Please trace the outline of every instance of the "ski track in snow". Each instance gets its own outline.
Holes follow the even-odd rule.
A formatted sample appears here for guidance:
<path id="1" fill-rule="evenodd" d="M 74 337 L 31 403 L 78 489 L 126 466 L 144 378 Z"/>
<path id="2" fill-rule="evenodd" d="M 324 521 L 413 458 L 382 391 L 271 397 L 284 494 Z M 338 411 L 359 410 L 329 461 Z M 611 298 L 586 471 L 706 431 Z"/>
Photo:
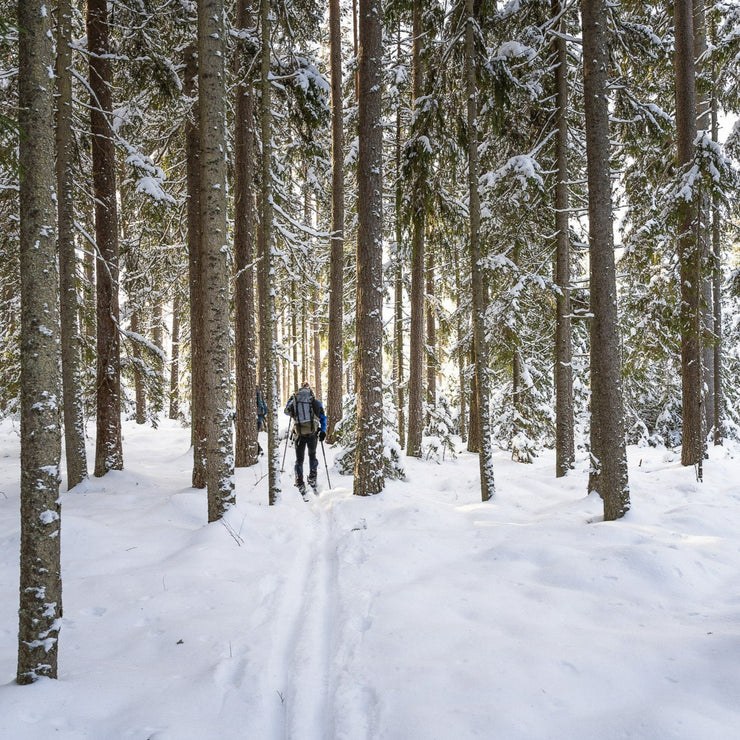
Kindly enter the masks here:
<path id="1" fill-rule="evenodd" d="M 288 740 L 325 740 L 335 735 L 330 721 L 333 714 L 329 705 L 330 688 L 331 638 L 335 618 L 336 554 L 332 533 L 332 509 L 315 498 L 308 506 L 301 500 L 300 505 L 308 510 L 300 534 L 300 547 L 290 569 L 290 576 L 282 590 L 269 673 L 276 687 L 279 708 L 274 720 L 272 737 Z"/>

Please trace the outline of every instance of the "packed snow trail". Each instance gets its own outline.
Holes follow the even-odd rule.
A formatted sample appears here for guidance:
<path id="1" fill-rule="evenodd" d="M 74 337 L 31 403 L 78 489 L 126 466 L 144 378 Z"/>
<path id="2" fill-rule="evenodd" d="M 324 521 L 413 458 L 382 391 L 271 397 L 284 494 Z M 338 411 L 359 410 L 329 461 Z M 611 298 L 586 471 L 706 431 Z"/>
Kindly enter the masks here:
<path id="1" fill-rule="evenodd" d="M 336 558 L 332 532 L 332 506 L 312 496 L 308 507 L 299 497 L 295 498 L 306 511 L 299 535 L 300 546 L 289 569 L 289 576 L 283 587 L 276 613 L 276 624 L 268 675 L 276 687 L 274 697 L 277 707 L 273 720 L 273 737 L 289 740 L 325 740 L 334 736 L 332 725 L 333 713 L 330 706 L 330 670 L 332 651 L 332 633 L 335 620 Z M 288 505 L 298 505 L 288 499 Z"/>

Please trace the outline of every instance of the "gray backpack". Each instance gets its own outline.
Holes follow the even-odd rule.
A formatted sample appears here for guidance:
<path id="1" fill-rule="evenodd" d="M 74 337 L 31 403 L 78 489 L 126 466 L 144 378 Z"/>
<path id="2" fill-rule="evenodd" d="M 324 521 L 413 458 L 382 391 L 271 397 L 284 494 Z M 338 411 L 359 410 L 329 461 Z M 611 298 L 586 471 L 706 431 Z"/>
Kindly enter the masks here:
<path id="1" fill-rule="evenodd" d="M 296 434 L 300 436 L 307 436 L 316 432 L 319 427 L 319 421 L 314 412 L 314 395 L 310 388 L 301 388 L 294 396 L 294 416 Z"/>

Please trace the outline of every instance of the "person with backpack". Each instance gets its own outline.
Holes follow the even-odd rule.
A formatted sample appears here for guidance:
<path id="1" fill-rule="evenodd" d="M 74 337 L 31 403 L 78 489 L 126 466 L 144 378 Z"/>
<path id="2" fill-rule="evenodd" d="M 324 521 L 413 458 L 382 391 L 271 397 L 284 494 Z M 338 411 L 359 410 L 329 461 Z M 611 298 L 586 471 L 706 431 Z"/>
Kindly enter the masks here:
<path id="1" fill-rule="evenodd" d="M 257 429 L 258 435 L 262 428 L 265 424 L 268 411 L 267 405 L 263 398 L 259 384 L 256 388 L 257 423 Z M 263 450 L 258 440 L 258 455 L 263 455 Z"/>
<path id="2" fill-rule="evenodd" d="M 260 432 L 265 422 L 268 411 L 267 405 L 263 398 L 259 384 L 256 387 L 257 420 L 257 430 Z"/>
<path id="3" fill-rule="evenodd" d="M 290 397 L 283 413 L 293 418 L 293 431 L 296 452 L 295 473 L 295 484 L 302 495 L 306 495 L 306 488 L 303 477 L 303 467 L 306 449 L 308 449 L 309 465 L 308 483 L 315 491 L 316 487 L 319 462 L 316 454 L 317 442 L 325 440 L 327 421 L 322 404 L 314 395 L 308 382 L 303 382 L 300 389 Z"/>

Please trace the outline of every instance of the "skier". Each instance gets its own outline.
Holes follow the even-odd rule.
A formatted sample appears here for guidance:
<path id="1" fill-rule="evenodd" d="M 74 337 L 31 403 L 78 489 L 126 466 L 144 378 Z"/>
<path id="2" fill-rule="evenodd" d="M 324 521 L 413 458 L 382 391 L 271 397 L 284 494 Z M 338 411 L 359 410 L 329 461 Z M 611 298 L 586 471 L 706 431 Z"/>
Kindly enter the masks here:
<path id="1" fill-rule="evenodd" d="M 316 454 L 317 442 L 325 439 L 327 421 L 322 404 L 314 395 L 308 382 L 303 382 L 300 389 L 295 392 L 287 402 L 284 413 L 292 417 L 294 422 L 293 431 L 296 452 L 295 473 L 295 484 L 304 498 L 306 497 L 306 488 L 303 477 L 303 467 L 305 452 L 308 448 L 309 465 L 308 483 L 316 494 L 317 474 L 319 463 Z"/>
<path id="2" fill-rule="evenodd" d="M 263 426 L 265 426 L 268 409 L 262 395 L 258 384 L 256 387 L 257 422 L 257 428 L 258 436 Z M 258 455 L 263 455 L 263 450 L 258 440 Z"/>

